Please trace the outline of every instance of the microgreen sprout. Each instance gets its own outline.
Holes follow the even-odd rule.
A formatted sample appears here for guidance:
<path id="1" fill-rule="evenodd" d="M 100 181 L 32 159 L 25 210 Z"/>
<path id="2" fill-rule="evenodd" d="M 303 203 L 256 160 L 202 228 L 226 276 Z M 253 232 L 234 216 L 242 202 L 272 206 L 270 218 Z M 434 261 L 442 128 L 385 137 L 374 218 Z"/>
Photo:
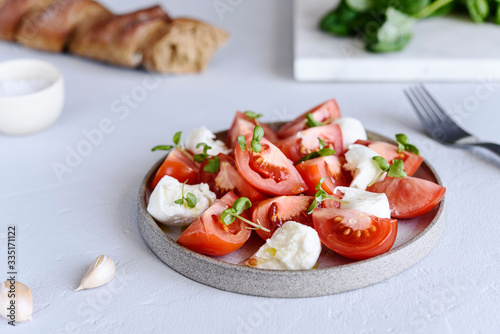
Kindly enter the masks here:
<path id="1" fill-rule="evenodd" d="M 305 116 L 307 120 L 306 124 L 309 128 L 326 125 L 331 121 L 328 120 L 324 122 L 319 122 L 315 120 L 313 114 L 311 113 L 307 113 Z"/>
<path id="2" fill-rule="evenodd" d="M 308 154 L 299 160 L 296 164 L 296 165 L 300 164 L 300 163 L 308 160 L 332 155 L 336 154 L 336 150 L 330 148 L 324 147 L 327 145 L 326 144 L 322 139 L 318 137 L 319 145 L 319 150 L 317 151 L 312 152 Z"/>
<path id="3" fill-rule="evenodd" d="M 264 115 L 260 114 L 258 114 L 252 111 L 245 111 L 244 113 L 247 117 L 250 120 L 254 119 L 256 120 Z"/>
<path id="4" fill-rule="evenodd" d="M 321 185 L 326 181 L 327 177 L 323 177 L 316 186 L 315 188 L 317 191 L 314 196 L 314 199 L 307 211 L 308 214 L 312 214 L 313 210 L 318 207 L 319 203 L 327 199 L 329 199 L 342 203 L 348 203 L 331 196 L 324 190 L 323 190 Z"/>
<path id="5" fill-rule="evenodd" d="M 249 150 L 258 153 L 260 153 L 262 149 L 262 144 L 261 146 L 260 141 L 264 136 L 264 131 L 262 127 L 258 125 L 254 128 L 252 140 L 251 141 Z M 245 141 L 245 137 L 242 135 L 238 137 L 238 143 L 240 147 L 240 148 L 243 152 L 247 146 Z"/>
<path id="6" fill-rule="evenodd" d="M 203 147 L 203 153 L 197 154 L 193 156 L 193 160 L 197 162 L 201 163 L 208 159 L 208 163 L 204 166 L 203 171 L 211 173 L 216 173 L 219 169 L 220 165 L 220 161 L 219 157 L 210 155 L 206 152 L 213 148 L 205 143 L 201 142 L 197 144 L 196 148 Z"/>
<path id="7" fill-rule="evenodd" d="M 260 229 L 266 232 L 270 232 L 270 230 L 262 226 L 259 221 L 255 223 L 241 216 L 241 215 L 245 210 L 249 209 L 252 205 L 251 201 L 245 197 L 241 197 L 234 202 L 232 208 L 227 209 L 222 212 L 220 218 L 222 222 L 226 225 L 230 225 L 234 222 L 236 218 L 252 226 L 253 227 L 246 227 L 247 229 L 256 230 Z"/>
<path id="8" fill-rule="evenodd" d="M 174 201 L 175 204 L 184 205 L 185 205 L 184 202 L 186 202 L 186 203 L 189 208 L 193 208 L 196 206 L 197 200 L 196 196 L 189 192 L 184 197 L 184 185 L 186 184 L 187 180 L 183 183 L 183 184 L 181 188 L 181 198 Z"/>
<path id="9" fill-rule="evenodd" d="M 173 149 L 174 148 L 181 148 L 182 151 L 182 147 L 180 146 L 180 142 L 182 131 L 178 131 L 180 132 L 175 133 L 173 137 L 173 139 L 174 145 L 159 145 L 152 148 L 151 151 L 162 150 L 169 151 Z"/>
<path id="10" fill-rule="evenodd" d="M 398 143 L 398 148 L 397 152 L 399 153 L 405 150 L 415 154 L 420 155 L 420 153 L 416 146 L 413 145 L 409 143 L 409 139 L 406 135 L 401 133 L 402 134 L 396 134 L 396 139 Z"/>
<path id="11" fill-rule="evenodd" d="M 374 156 L 373 159 L 378 165 L 382 171 L 375 180 L 371 182 L 368 186 L 371 186 L 377 182 L 383 174 L 387 172 L 388 177 L 406 177 L 407 175 L 404 169 L 404 164 L 403 160 L 399 159 L 394 159 L 392 165 L 391 163 L 390 167 L 386 159 L 380 156 Z"/>

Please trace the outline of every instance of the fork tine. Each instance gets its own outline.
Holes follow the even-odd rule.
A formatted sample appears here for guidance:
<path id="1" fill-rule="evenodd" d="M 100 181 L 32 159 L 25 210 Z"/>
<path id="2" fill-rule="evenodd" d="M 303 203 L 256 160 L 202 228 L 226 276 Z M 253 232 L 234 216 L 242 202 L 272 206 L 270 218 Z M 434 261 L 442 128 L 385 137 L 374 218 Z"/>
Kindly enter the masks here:
<path id="1" fill-rule="evenodd" d="M 403 91 L 409 100 L 413 107 L 416 112 L 417 115 L 421 121 L 424 125 L 427 131 L 434 126 L 434 121 L 432 120 L 419 99 L 418 98 L 412 88 Z"/>
<path id="2" fill-rule="evenodd" d="M 426 101 L 430 107 L 430 108 L 434 113 L 441 121 L 451 123 L 455 123 L 454 121 L 441 106 L 432 96 L 422 83 L 421 85 L 421 83 L 415 88 L 418 89 L 422 96 Z"/>
<path id="3" fill-rule="evenodd" d="M 422 107 L 429 119 L 435 125 L 439 125 L 441 126 L 443 122 L 443 119 L 438 116 L 433 107 L 425 97 L 421 91 L 416 86 L 412 87 L 411 88 L 411 92 L 412 91 L 415 97 Z"/>

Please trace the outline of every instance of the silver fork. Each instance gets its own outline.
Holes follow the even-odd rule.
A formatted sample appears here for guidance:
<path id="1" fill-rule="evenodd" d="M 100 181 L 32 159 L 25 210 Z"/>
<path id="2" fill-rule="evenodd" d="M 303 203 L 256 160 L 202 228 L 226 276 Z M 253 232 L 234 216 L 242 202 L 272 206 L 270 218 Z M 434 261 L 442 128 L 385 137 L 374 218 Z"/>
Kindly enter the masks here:
<path id="1" fill-rule="evenodd" d="M 460 127 L 445 111 L 431 95 L 424 86 L 420 84 L 404 91 L 407 97 L 410 101 L 418 116 L 425 127 L 427 132 L 436 140 L 444 144 L 461 148 L 475 146 L 485 148 L 500 156 L 500 145 L 494 143 L 484 142 L 469 133 Z"/>

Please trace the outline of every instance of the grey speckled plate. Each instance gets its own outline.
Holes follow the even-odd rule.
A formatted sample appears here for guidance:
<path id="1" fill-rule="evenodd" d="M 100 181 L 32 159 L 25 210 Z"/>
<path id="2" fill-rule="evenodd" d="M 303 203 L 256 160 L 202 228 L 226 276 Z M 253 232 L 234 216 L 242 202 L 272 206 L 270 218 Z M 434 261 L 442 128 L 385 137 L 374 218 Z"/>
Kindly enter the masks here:
<path id="1" fill-rule="evenodd" d="M 199 282 L 222 290 L 244 294 L 267 297 L 281 297 L 286 298 L 323 296 L 360 288 L 377 283 L 404 271 L 412 266 L 429 253 L 439 240 L 445 225 L 444 213 L 445 199 L 430 212 L 415 219 L 399 219 L 398 234 L 394 247 L 388 252 L 370 259 L 359 261 L 348 260 L 326 249 L 320 255 L 318 269 L 294 271 L 270 270 L 259 269 L 243 266 L 238 264 L 256 251 L 263 241 L 255 235 L 239 250 L 227 256 L 215 258 L 196 253 L 176 243 L 177 236 L 181 233 L 180 229 L 169 229 L 159 225 L 147 212 L 146 198 L 151 191 L 148 187 L 156 171 L 164 159 L 161 159 L 146 175 L 139 190 L 138 201 L 138 219 L 140 230 L 146 243 L 161 260 L 173 269 L 187 277 Z M 425 160 L 415 176 L 441 184 L 439 177 L 431 166 Z M 385 137 L 369 132 L 369 139 L 394 142 Z M 224 139 L 226 132 L 218 133 L 219 138 Z M 275 123 L 270 125 L 277 128 L 281 123 Z"/>

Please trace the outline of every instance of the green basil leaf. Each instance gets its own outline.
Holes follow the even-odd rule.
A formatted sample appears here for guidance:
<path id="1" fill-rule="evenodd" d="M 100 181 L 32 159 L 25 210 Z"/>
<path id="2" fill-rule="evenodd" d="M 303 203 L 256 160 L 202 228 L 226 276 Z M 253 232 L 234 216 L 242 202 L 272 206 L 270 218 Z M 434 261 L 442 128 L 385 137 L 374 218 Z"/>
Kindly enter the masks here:
<path id="1" fill-rule="evenodd" d="M 193 160 L 199 163 L 204 162 L 207 158 L 207 156 L 203 154 L 197 154 L 193 156 Z"/>
<path id="2" fill-rule="evenodd" d="M 247 117 L 249 120 L 256 119 L 257 119 L 263 116 L 262 114 L 258 114 L 252 111 L 245 111 L 244 113 Z"/>
<path id="3" fill-rule="evenodd" d="M 387 176 L 388 175 L 390 177 L 406 177 L 407 175 L 405 171 L 404 170 L 404 162 L 400 159 L 395 159 L 392 165 L 389 167 Z"/>
<path id="4" fill-rule="evenodd" d="M 178 199 L 173 202 L 176 204 L 183 205 L 184 201 L 184 198 L 180 198 L 182 199 Z"/>
<path id="5" fill-rule="evenodd" d="M 253 140 L 258 141 L 260 141 L 264 136 L 264 132 L 263 128 L 259 125 L 255 127 L 253 133 Z"/>
<path id="6" fill-rule="evenodd" d="M 389 167 L 389 165 L 386 159 L 380 156 L 374 156 L 373 159 L 379 166 L 379 168 L 383 171 L 387 171 L 387 170 Z"/>
<path id="7" fill-rule="evenodd" d="M 409 144 L 409 138 L 404 134 L 400 133 L 395 135 L 397 142 L 402 144 L 405 145 Z"/>
<path id="8" fill-rule="evenodd" d="M 253 151 L 257 153 L 260 153 L 262 150 L 262 146 L 258 141 L 254 140 L 252 140 L 251 143 L 252 152 Z"/>
<path id="9" fill-rule="evenodd" d="M 211 159 L 210 158 L 207 164 L 203 169 L 205 172 L 212 173 L 217 173 L 220 167 L 220 161 L 219 157 L 216 156 Z"/>
<path id="10" fill-rule="evenodd" d="M 402 144 L 398 142 L 398 147 L 397 152 L 399 153 L 403 151 L 404 149 L 405 151 L 405 145 Z"/>
<path id="11" fill-rule="evenodd" d="M 250 208 L 252 205 L 251 201 L 248 198 L 244 197 L 240 197 L 240 198 L 236 200 L 233 204 L 233 209 L 237 210 L 236 211 L 236 214 L 240 215 L 242 212 Z"/>
<path id="12" fill-rule="evenodd" d="M 411 144 L 409 144 L 405 146 L 405 149 L 410 152 L 415 154 L 420 155 L 420 151 L 415 146 Z"/>
<path id="13" fill-rule="evenodd" d="M 158 145 L 160 146 L 156 146 L 151 149 L 151 151 L 163 150 L 168 151 L 169 151 L 175 147 L 171 145 Z"/>
<path id="14" fill-rule="evenodd" d="M 182 131 L 178 131 L 180 132 L 175 133 L 173 139 L 174 144 L 177 146 L 179 145 L 181 137 Z"/>
<path id="15" fill-rule="evenodd" d="M 246 146 L 245 137 L 242 135 L 241 135 L 237 137 L 238 143 L 240 147 L 241 151 L 245 151 Z"/>
<path id="16" fill-rule="evenodd" d="M 315 198 L 308 209 L 308 214 L 312 214 L 313 211 L 316 207 L 318 203 Z"/>
<path id="17" fill-rule="evenodd" d="M 321 184 L 325 182 L 327 178 L 328 177 L 325 177 L 321 178 L 319 182 L 316 186 L 315 189 L 318 190 L 322 189 L 321 186 Z"/>
<path id="18" fill-rule="evenodd" d="M 232 208 L 231 208 L 224 210 L 221 214 L 220 219 L 225 225 L 229 225 L 232 224 L 235 220 L 235 219 L 234 215 L 236 211 Z"/>
<path id="19" fill-rule="evenodd" d="M 319 155 L 324 157 L 327 156 L 333 155 L 336 154 L 336 150 L 329 148 L 322 148 L 319 152 L 318 150 Z"/>
<path id="20" fill-rule="evenodd" d="M 380 26 L 376 32 L 376 34 L 367 32 L 367 42 L 366 47 L 369 51 L 376 52 L 389 52 L 402 50 L 409 42 L 412 36 L 412 29 L 415 19 L 391 7 L 390 6 L 387 10 L 385 15 L 386 19 Z"/>
<path id="21" fill-rule="evenodd" d="M 307 113 L 305 116 L 307 120 L 306 124 L 309 128 L 316 127 L 322 125 L 317 121 L 315 120 L 313 115 L 311 113 Z"/>
<path id="22" fill-rule="evenodd" d="M 189 208 L 194 208 L 196 206 L 197 200 L 196 196 L 193 194 L 189 192 L 186 195 L 186 201 L 188 205 Z"/>

